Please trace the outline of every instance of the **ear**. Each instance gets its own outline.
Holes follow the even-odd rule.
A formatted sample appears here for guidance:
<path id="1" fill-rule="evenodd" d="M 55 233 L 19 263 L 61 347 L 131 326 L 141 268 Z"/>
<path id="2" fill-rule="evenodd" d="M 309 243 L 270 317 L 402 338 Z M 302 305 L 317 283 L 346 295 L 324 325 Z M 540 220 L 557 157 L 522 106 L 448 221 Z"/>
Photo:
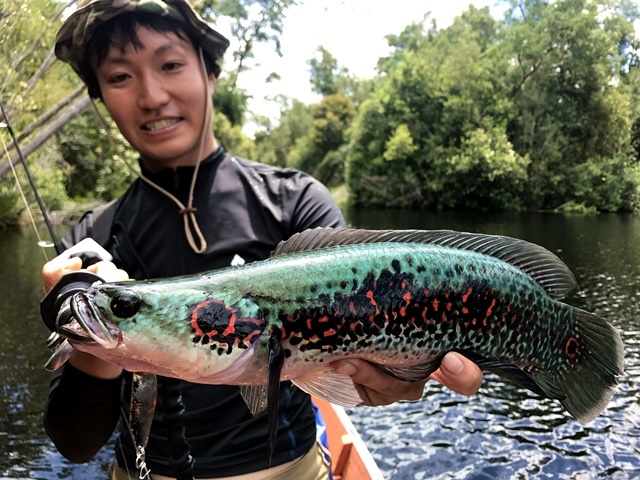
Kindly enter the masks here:
<path id="1" fill-rule="evenodd" d="M 213 73 L 212 73 L 208 75 L 209 89 L 212 95 L 215 91 L 215 88 L 217 83 L 217 79 Z"/>

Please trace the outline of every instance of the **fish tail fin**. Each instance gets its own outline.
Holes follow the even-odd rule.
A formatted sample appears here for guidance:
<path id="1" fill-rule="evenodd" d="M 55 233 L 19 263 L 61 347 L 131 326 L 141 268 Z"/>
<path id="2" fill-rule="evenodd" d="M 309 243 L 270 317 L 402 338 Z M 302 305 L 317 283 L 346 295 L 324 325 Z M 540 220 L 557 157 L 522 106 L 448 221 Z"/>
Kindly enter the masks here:
<path id="1" fill-rule="evenodd" d="M 592 421 L 607 405 L 617 384 L 616 376 L 623 374 L 624 363 L 623 358 L 624 353 L 623 344 L 619 333 L 612 325 L 602 318 L 580 309 L 574 308 L 576 328 L 573 336 L 564 340 L 563 352 L 567 357 L 566 367 L 552 376 L 549 372 L 532 372 L 531 375 L 550 398 L 558 398 L 567 411 L 582 424 Z"/>

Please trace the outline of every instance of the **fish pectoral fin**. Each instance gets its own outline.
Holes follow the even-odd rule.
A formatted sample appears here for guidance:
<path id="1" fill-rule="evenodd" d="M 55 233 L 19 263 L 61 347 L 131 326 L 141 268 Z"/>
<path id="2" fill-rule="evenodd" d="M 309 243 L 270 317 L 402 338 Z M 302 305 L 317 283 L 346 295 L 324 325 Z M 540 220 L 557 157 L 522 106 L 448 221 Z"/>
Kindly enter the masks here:
<path id="1" fill-rule="evenodd" d="M 267 406 L 267 384 L 261 385 L 243 385 L 239 386 L 241 395 L 247 406 L 254 417 L 255 417 L 265 410 Z"/>
<path id="2" fill-rule="evenodd" d="M 513 364 L 495 359 L 487 358 L 467 350 L 455 350 L 459 353 L 470 359 L 481 369 L 495 374 L 507 380 L 520 387 L 525 388 L 542 397 L 558 399 L 566 397 L 559 389 L 553 387 L 551 383 L 541 382 L 542 376 L 536 376 L 535 381 L 532 375 L 525 372 Z"/>
<path id="3" fill-rule="evenodd" d="M 345 407 L 353 407 L 362 404 L 363 400 L 350 376 L 336 373 L 330 366 L 325 369 L 291 379 L 291 382 L 302 390 L 321 399 L 325 400 L 331 403 Z"/>

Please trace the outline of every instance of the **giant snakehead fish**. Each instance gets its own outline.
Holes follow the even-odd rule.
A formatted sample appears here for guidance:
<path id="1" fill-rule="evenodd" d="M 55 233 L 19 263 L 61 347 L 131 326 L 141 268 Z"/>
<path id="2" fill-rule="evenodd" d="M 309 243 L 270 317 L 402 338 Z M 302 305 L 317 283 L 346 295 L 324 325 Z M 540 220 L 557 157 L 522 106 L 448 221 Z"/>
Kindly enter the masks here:
<path id="1" fill-rule="evenodd" d="M 537 245 L 509 237 L 449 231 L 327 229 L 319 228 L 302 232 L 281 243 L 267 260 L 192 276 L 155 280 L 97 284 L 71 298 L 72 321 L 59 326 L 58 333 L 76 349 L 90 353 L 133 372 L 147 372 L 199 383 L 240 385 L 243 396 L 254 416 L 267 407 L 270 421 L 268 443 L 270 452 L 275 441 L 279 381 L 288 380 L 306 392 L 348 408 L 363 402 L 349 376 L 336 374 L 330 362 L 347 358 L 361 358 L 376 364 L 383 372 L 405 381 L 423 380 L 436 370 L 447 351 L 461 352 L 483 368 L 547 398 L 556 399 L 582 424 L 591 421 L 607 406 L 616 384 L 616 376 L 623 374 L 623 347 L 618 331 L 604 319 L 559 301 L 578 286 L 572 273 L 556 255 Z M 55 353 L 50 364 L 60 366 L 70 351 L 68 344 Z"/>

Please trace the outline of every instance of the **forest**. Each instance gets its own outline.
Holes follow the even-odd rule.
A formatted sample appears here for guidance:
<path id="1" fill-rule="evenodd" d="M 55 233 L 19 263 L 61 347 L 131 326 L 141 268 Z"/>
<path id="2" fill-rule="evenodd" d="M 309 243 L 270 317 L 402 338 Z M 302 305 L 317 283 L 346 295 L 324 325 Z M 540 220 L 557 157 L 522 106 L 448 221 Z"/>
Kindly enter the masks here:
<path id="1" fill-rule="evenodd" d="M 503 0 L 502 18 L 493 18 L 489 9 L 470 6 L 448 26 L 441 29 L 429 15 L 386 37 L 391 54 L 379 59 L 374 78 L 357 78 L 322 45 L 308 62 L 310 84 L 322 99 L 311 105 L 289 97 L 279 98 L 280 119 L 255 117 L 247 106 L 251 94 L 238 86 L 238 77 L 249 74 L 257 43 L 269 43 L 279 50 L 284 18 L 295 0 L 196 0 L 193 4 L 210 23 L 226 16 L 239 47 L 227 52 L 224 71 L 215 90 L 213 127 L 218 141 L 231 153 L 261 162 L 304 170 L 326 184 L 343 206 L 397 209 L 502 211 L 633 212 L 640 210 L 640 37 L 633 27 L 640 24 L 640 6 L 632 0 Z M 18 0 L 0 2 L 0 97 L 47 209 L 70 214 L 121 195 L 134 178 L 122 159 L 138 160 L 103 110 L 103 124 L 85 90 L 71 68 L 55 59 L 53 47 L 55 33 L 74 1 L 44 0 Z M 26 211 L 14 175 L 15 170 L 29 200 L 33 197 L 9 135 L 0 128 L 0 225 L 22 222 Z M 243 133 L 243 125 L 250 120 L 259 126 L 253 139 Z"/>

